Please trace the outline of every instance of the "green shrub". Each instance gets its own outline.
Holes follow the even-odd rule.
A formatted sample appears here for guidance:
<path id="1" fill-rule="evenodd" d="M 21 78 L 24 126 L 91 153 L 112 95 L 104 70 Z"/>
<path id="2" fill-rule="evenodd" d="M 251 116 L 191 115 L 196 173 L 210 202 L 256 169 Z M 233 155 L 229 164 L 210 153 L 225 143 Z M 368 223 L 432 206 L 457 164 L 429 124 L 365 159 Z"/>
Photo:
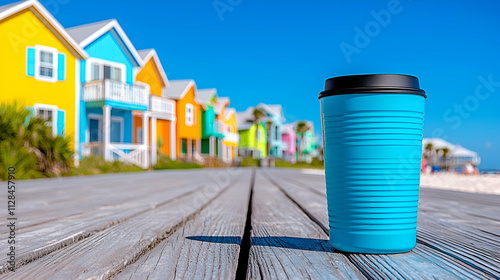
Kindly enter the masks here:
<path id="1" fill-rule="evenodd" d="M 142 168 L 134 165 L 119 161 L 106 162 L 103 157 L 95 156 L 89 156 L 91 157 L 86 157 L 81 160 L 78 168 L 74 168 L 69 175 L 75 176 L 76 175 L 85 175 L 100 174 L 111 173 L 128 172 L 132 172 L 145 171 Z"/>
<path id="2" fill-rule="evenodd" d="M 52 128 L 47 126 L 44 120 L 38 117 L 32 115 L 32 113 L 16 102 L 9 104 L 0 104 L 0 175 L 0 179 L 6 179 L 7 171 L 9 167 L 16 167 L 16 179 L 27 179 L 32 178 L 60 176 L 70 171 L 72 164 L 72 160 L 73 152 L 70 145 L 71 141 L 69 137 L 53 136 Z"/>
<path id="3" fill-rule="evenodd" d="M 258 167 L 260 163 L 260 161 L 259 159 L 255 159 L 251 157 L 246 157 L 241 160 L 241 167 Z"/>
<path id="4" fill-rule="evenodd" d="M 309 168 L 320 169 L 324 169 L 324 162 L 314 158 L 311 163 L 302 162 L 292 163 L 284 161 L 285 160 L 277 159 L 275 161 L 275 167 L 288 168 L 298 168 L 305 169 Z"/>
<path id="5" fill-rule="evenodd" d="M 203 168 L 203 166 L 199 164 L 195 163 L 182 162 L 178 161 L 171 160 L 170 158 L 165 155 L 161 153 L 159 153 L 157 162 L 153 167 L 154 170 L 175 169 L 186 169 Z"/>

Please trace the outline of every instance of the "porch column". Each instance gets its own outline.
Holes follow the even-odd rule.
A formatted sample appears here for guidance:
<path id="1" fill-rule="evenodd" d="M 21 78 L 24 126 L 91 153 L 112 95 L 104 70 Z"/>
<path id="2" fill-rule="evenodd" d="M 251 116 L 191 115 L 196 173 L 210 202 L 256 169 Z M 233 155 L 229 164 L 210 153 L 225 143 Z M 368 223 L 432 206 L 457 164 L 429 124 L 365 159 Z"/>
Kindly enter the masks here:
<path id="1" fill-rule="evenodd" d="M 104 105 L 103 108 L 103 127 L 104 153 L 104 157 L 105 161 L 110 161 L 112 160 L 111 155 L 109 150 L 110 138 L 110 127 L 111 111 L 111 107 L 108 105 Z"/>
<path id="2" fill-rule="evenodd" d="M 192 159 L 192 139 L 187 139 L 187 155 L 188 159 Z"/>
<path id="3" fill-rule="evenodd" d="M 201 154 L 201 139 L 197 139 L 196 141 L 195 139 L 195 145 L 196 143 L 195 149 L 195 153 L 197 154 Z"/>
<path id="4" fill-rule="evenodd" d="M 148 147 L 149 141 L 148 137 L 149 131 L 148 133 L 149 124 L 148 120 L 149 116 L 146 112 L 143 112 L 143 127 L 142 131 L 143 135 L 143 140 L 144 154 L 143 165 L 144 168 L 148 168 L 149 166 Z"/>
<path id="5" fill-rule="evenodd" d="M 171 120 L 170 127 L 170 157 L 172 160 L 176 160 L 176 128 L 176 120 L 175 118 Z"/>
<path id="6" fill-rule="evenodd" d="M 151 162 L 153 165 L 156 164 L 157 160 L 157 129 L 156 122 L 157 124 L 157 119 L 156 117 L 152 117 L 151 120 Z"/>
<path id="7" fill-rule="evenodd" d="M 209 139 L 209 153 L 210 157 L 214 157 L 215 151 L 215 140 L 214 136 L 210 136 Z"/>

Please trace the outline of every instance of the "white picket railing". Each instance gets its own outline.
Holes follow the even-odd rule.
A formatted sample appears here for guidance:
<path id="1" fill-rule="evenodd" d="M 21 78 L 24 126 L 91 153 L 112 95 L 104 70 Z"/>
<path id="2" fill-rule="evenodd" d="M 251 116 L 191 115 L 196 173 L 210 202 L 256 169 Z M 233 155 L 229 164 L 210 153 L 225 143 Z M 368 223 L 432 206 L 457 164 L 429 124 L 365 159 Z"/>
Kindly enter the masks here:
<path id="1" fill-rule="evenodd" d="M 150 111 L 156 112 L 159 113 L 168 114 L 172 116 L 175 116 L 175 102 L 172 100 L 161 97 L 156 96 L 154 95 L 150 95 Z"/>
<path id="2" fill-rule="evenodd" d="M 224 135 L 224 140 L 228 142 L 237 143 L 239 142 L 239 135 L 237 133 L 225 132 Z"/>
<path id="3" fill-rule="evenodd" d="M 109 143 L 108 148 L 108 157 L 104 155 L 105 148 L 103 142 L 91 142 L 82 144 L 83 151 L 82 152 L 83 156 L 99 156 L 133 164 L 146 169 L 149 165 L 147 154 L 148 152 L 148 147 L 144 145 L 140 144 Z"/>
<path id="4" fill-rule="evenodd" d="M 94 81 L 84 84 L 83 89 L 83 101 L 94 101 L 111 100 L 131 104 L 148 106 L 149 90 L 149 85 L 136 84 L 132 85 L 112 80 L 106 79 L 104 80 Z"/>

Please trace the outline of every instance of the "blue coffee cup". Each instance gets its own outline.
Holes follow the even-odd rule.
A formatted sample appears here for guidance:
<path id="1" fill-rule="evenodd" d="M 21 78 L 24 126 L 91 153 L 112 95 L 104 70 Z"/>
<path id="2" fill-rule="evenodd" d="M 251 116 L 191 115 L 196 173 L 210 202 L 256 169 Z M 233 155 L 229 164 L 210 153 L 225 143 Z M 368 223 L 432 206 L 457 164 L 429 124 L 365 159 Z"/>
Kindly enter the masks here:
<path id="1" fill-rule="evenodd" d="M 325 81 L 325 91 L 320 93 L 321 115 L 322 120 L 327 197 L 330 232 L 330 243 L 338 250 L 348 252 L 382 254 L 409 252 L 416 246 L 416 234 L 421 158 L 422 154 L 423 120 L 426 94 L 420 88 L 418 79 L 412 76 L 390 74 L 336 76 Z"/>

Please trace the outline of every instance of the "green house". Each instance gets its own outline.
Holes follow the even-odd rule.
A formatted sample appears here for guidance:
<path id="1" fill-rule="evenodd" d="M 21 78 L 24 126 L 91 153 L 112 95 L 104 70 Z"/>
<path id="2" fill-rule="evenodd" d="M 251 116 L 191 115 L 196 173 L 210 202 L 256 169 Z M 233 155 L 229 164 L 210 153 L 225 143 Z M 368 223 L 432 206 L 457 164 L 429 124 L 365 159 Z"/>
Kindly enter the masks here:
<path id="1" fill-rule="evenodd" d="M 248 109 L 247 111 L 237 113 L 238 131 L 240 140 L 239 141 L 239 155 L 245 157 L 251 157 L 259 159 L 267 157 L 267 132 L 266 125 L 261 121 L 257 131 L 257 125 L 253 123 L 251 113 Z"/>
<path id="2" fill-rule="evenodd" d="M 201 145 L 201 153 L 213 157 L 221 157 L 221 153 L 222 139 L 224 138 L 223 129 L 223 124 L 217 120 L 216 104 L 217 102 L 217 89 L 201 89 L 196 92 L 196 98 L 202 106 L 201 123 L 202 136 Z"/>

